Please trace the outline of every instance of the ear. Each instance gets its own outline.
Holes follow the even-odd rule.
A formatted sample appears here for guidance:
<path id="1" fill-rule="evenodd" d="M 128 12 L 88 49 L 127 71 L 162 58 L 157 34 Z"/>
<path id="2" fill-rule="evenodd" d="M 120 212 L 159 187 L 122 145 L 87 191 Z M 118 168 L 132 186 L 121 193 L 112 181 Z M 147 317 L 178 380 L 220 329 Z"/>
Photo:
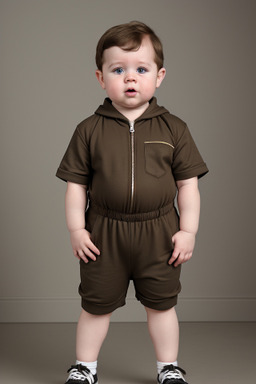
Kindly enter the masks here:
<path id="1" fill-rule="evenodd" d="M 105 85 L 103 77 L 103 75 L 102 71 L 98 70 L 96 70 L 96 77 L 100 84 L 103 89 L 105 89 Z"/>
<path id="2" fill-rule="evenodd" d="M 161 84 L 166 74 L 166 70 L 165 68 L 161 68 L 158 72 L 157 77 L 156 88 L 160 87 Z"/>

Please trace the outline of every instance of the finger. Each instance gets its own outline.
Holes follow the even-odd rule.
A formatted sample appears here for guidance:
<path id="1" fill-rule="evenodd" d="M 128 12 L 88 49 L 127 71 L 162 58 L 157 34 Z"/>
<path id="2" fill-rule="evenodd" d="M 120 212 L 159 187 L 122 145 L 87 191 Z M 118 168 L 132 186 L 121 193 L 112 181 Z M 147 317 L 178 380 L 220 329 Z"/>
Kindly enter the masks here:
<path id="1" fill-rule="evenodd" d="M 73 250 L 73 253 L 76 258 L 80 260 L 80 258 L 76 250 Z"/>
<path id="2" fill-rule="evenodd" d="M 174 250 L 171 257 L 169 261 L 169 264 L 171 264 L 175 262 L 175 261 L 179 256 L 179 250 L 174 249 Z"/>
<path id="3" fill-rule="evenodd" d="M 176 260 L 174 264 L 174 267 L 177 267 L 184 262 L 184 260 L 183 256 L 179 255 L 179 256 Z"/>
<path id="4" fill-rule="evenodd" d="M 88 260 L 85 254 L 82 250 L 78 250 L 80 251 L 77 251 L 79 258 L 81 259 L 86 263 L 88 263 Z"/>
<path id="5" fill-rule="evenodd" d="M 185 254 L 180 254 L 174 265 L 176 267 L 181 264 L 186 263 L 184 262 L 190 261 L 188 260 L 192 257 L 192 253 L 190 252 Z"/>
<path id="6" fill-rule="evenodd" d="M 98 255 L 100 255 L 100 250 L 95 246 L 93 242 L 89 239 L 88 242 L 88 248 L 94 253 Z"/>
<path id="7" fill-rule="evenodd" d="M 92 253 L 90 249 L 86 247 L 84 247 L 83 252 L 86 257 L 88 257 L 94 261 L 96 261 L 96 257 L 94 253 Z"/>

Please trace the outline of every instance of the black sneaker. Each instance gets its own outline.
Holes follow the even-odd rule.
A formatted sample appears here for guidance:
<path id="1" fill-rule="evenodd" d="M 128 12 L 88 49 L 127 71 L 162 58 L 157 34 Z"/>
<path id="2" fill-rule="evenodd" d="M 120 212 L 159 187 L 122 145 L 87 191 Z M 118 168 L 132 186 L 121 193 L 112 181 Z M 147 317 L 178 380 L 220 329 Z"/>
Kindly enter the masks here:
<path id="1" fill-rule="evenodd" d="M 85 366 L 81 364 L 77 365 L 72 365 L 70 369 L 68 370 L 69 376 L 65 384 L 98 384 L 98 381 L 97 374 L 93 375 L 89 369 Z"/>
<path id="2" fill-rule="evenodd" d="M 161 371 L 157 378 L 159 384 L 188 384 L 185 380 L 183 375 L 187 374 L 186 373 L 183 369 L 178 367 L 179 366 L 167 365 L 161 370 Z"/>

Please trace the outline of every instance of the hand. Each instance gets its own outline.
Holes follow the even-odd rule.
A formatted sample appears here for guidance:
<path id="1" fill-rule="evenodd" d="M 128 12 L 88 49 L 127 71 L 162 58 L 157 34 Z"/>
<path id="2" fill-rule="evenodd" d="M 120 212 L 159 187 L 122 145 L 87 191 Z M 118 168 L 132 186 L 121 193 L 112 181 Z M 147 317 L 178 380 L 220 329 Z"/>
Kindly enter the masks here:
<path id="1" fill-rule="evenodd" d="M 71 243 L 74 255 L 76 258 L 81 259 L 86 263 L 88 263 L 88 258 L 89 258 L 95 262 L 96 258 L 95 254 L 99 256 L 100 252 L 99 249 L 95 246 L 91 240 L 90 236 L 90 232 L 89 232 L 85 229 L 80 229 L 82 230 L 77 230 L 70 232 L 70 235 Z"/>
<path id="2" fill-rule="evenodd" d="M 171 257 L 169 261 L 169 265 L 170 264 L 174 263 L 174 267 L 177 267 L 178 265 L 183 263 L 189 260 L 192 256 L 193 251 L 195 244 L 195 234 L 188 232 L 187 232 L 180 230 L 172 237 L 172 241 L 174 244 L 174 249 Z"/>

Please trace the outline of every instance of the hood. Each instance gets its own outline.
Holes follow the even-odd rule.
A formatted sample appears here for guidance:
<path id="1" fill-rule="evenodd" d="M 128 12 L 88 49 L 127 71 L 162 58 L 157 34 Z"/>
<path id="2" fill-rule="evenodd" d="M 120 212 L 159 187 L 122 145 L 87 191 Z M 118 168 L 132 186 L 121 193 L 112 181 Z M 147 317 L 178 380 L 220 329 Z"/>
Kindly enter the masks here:
<path id="1" fill-rule="evenodd" d="M 101 115 L 107 117 L 115 119 L 123 120 L 127 121 L 128 119 L 123 115 L 112 105 L 112 101 L 108 98 L 107 97 L 104 101 L 103 105 L 99 106 L 99 107 L 95 112 L 95 114 Z M 167 113 L 169 113 L 167 109 L 163 108 L 165 107 L 158 106 L 157 101 L 158 100 L 154 97 L 149 101 L 149 105 L 148 107 L 142 115 L 138 118 L 135 120 L 137 121 L 149 119 Z"/>

